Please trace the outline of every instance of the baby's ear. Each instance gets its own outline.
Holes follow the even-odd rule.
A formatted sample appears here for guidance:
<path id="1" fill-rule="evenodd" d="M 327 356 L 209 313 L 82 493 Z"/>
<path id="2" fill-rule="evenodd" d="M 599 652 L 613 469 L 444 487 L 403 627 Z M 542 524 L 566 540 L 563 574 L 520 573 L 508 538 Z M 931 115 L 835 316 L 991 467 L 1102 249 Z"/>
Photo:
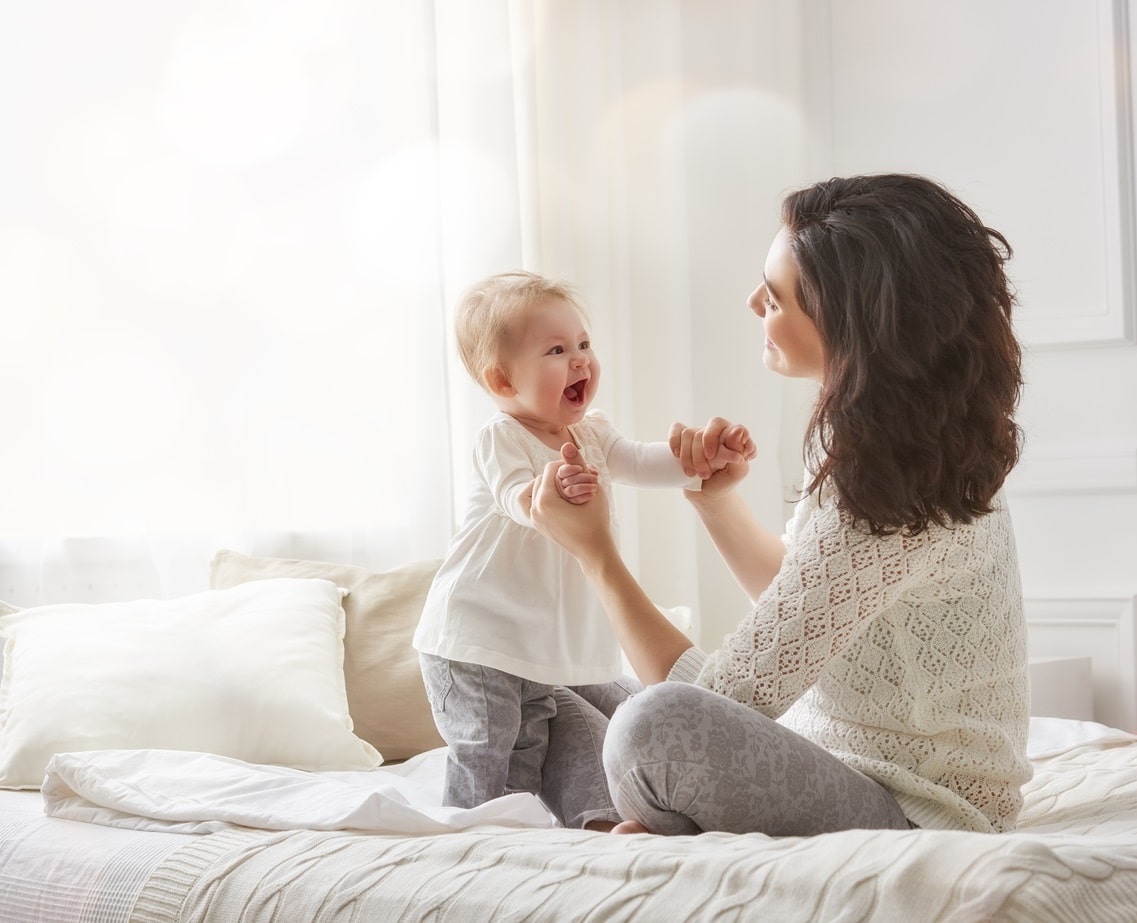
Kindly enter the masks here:
<path id="1" fill-rule="evenodd" d="M 483 380 L 488 391 L 493 395 L 501 397 L 509 397 L 515 393 L 505 369 L 499 366 L 490 366 L 483 373 Z"/>

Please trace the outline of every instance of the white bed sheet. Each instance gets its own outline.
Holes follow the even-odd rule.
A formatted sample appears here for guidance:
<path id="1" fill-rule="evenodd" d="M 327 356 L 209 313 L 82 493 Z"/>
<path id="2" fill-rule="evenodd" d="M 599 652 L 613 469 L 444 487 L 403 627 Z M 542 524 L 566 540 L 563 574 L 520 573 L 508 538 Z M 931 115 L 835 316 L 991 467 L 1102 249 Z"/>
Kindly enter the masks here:
<path id="1" fill-rule="evenodd" d="M 205 755 L 151 751 L 93 751 L 56 757 L 58 769 L 89 792 L 101 787 L 111 808 L 68 792 L 58 772 L 49 773 L 50 788 L 43 792 L 0 790 L 0 923 L 128 923 L 137 898 L 156 868 L 173 852 L 204 833 L 233 828 L 292 829 L 340 828 L 374 833 L 433 834 L 464 830 L 551 827 L 551 818 L 534 796 L 511 796 L 470 811 L 440 808 L 445 751 L 439 748 L 399 764 L 361 773 L 302 773 Z M 49 816 L 49 806 L 71 816 Z M 153 816 L 134 814 L 148 805 Z"/>
<path id="2" fill-rule="evenodd" d="M 275 766 L 257 765 L 211 754 L 165 750 L 105 750 L 58 754 L 49 762 L 42 792 L 45 812 L 50 816 L 109 826 L 181 833 L 209 833 L 240 826 L 268 830 L 341 830 L 369 833 L 420 835 L 445 833 L 485 826 L 520 828 L 553 826 L 552 818 L 533 794 L 513 794 L 469 810 L 440 807 L 445 750 L 441 748 L 420 755 L 403 764 L 362 772 L 306 772 Z M 1080 748 L 1098 749 L 1134 741 L 1134 736 L 1093 722 L 1033 719 L 1028 753 L 1035 762 Z"/>
<path id="3" fill-rule="evenodd" d="M 354 772 L 307 772 L 278 766 L 260 765 L 206 753 L 165 750 L 107 750 L 57 754 L 48 764 L 42 791 L 45 812 L 53 817 L 133 829 L 205 834 L 237 826 L 268 830 L 347 830 L 356 832 L 413 835 L 449 833 L 479 827 L 541 828 L 553 826 L 552 817 L 534 794 L 510 794 L 469 810 L 440 806 L 446 750 L 441 747 L 394 766 Z"/>

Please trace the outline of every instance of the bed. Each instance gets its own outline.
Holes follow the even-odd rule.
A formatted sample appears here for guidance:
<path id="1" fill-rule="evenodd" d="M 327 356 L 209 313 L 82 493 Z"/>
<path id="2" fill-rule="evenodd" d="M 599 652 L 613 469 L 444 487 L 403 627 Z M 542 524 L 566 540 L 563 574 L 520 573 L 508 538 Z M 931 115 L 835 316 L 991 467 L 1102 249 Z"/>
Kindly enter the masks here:
<path id="1" fill-rule="evenodd" d="M 211 591 L 178 600 L 39 607 L 0 614 L 5 653 L 0 692 L 0 908 L 2 923 L 100 923 L 429 920 L 600 920 L 1131 921 L 1137 918 L 1137 736 L 1105 724 L 1066 718 L 1032 718 L 1030 754 L 1035 768 L 1016 833 L 999 835 L 927 830 L 852 831 L 803 839 L 709 833 L 696 837 L 616 836 L 558 828 L 532 795 L 512 795 L 469 812 L 438 806 L 445 752 L 432 726 L 407 641 L 435 561 L 375 574 L 353 568 L 219 552 L 213 563 Z"/>

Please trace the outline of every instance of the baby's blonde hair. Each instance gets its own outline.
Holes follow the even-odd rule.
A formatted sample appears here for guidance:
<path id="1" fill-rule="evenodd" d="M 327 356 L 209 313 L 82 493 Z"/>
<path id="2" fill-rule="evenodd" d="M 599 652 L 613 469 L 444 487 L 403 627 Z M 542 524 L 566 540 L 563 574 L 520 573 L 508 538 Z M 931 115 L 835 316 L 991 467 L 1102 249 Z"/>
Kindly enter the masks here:
<path id="1" fill-rule="evenodd" d="M 486 388 L 485 371 L 501 364 L 504 344 L 515 329 L 516 323 L 532 305 L 545 298 L 558 296 L 569 304 L 587 321 L 588 315 L 578 294 L 569 285 L 526 271 L 512 271 L 491 276 L 472 286 L 458 303 L 455 320 L 455 333 L 458 352 L 469 374 L 481 387 Z"/>

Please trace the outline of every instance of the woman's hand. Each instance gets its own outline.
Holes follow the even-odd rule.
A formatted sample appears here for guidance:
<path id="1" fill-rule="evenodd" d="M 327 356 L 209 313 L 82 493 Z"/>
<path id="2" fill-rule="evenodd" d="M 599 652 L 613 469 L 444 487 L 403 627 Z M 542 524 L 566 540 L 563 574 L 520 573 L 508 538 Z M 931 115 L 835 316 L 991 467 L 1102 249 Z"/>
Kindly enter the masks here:
<path id="1" fill-rule="evenodd" d="M 618 553 L 610 528 L 610 515 L 608 499 L 604 491 L 600 490 L 585 504 L 574 503 L 561 496 L 558 486 L 558 474 L 563 466 L 580 466 L 576 448 L 570 443 L 562 447 L 562 459 L 549 463 L 535 481 L 530 510 L 530 519 L 537 530 L 562 546 L 579 561 L 585 569 L 604 560 L 606 555 Z"/>
<path id="2" fill-rule="evenodd" d="M 562 449 L 562 460 L 550 462 L 534 481 L 530 513 L 531 522 L 538 531 L 559 544 L 577 559 L 586 578 L 594 588 L 610 620 L 618 642 L 640 680 L 646 684 L 663 681 L 680 655 L 691 646 L 691 641 L 662 614 L 628 570 L 621 557 L 610 528 L 609 498 L 603 489 L 587 503 L 575 504 L 560 495 L 556 481 L 561 466 L 579 464 L 576 447 L 567 443 Z"/>
<path id="3" fill-rule="evenodd" d="M 698 476 L 703 480 L 702 493 L 709 495 L 721 494 L 731 491 L 748 473 L 750 460 L 757 456 L 757 449 L 746 427 L 740 424 L 733 424 L 723 418 L 712 417 L 705 426 L 697 428 L 678 423 L 672 425 L 669 435 L 669 447 L 688 476 Z"/>
<path id="4" fill-rule="evenodd" d="M 684 491 L 715 546 L 741 587 L 752 601 L 756 601 L 770 584 L 780 567 L 786 551 L 781 539 L 761 526 L 734 488 L 748 472 L 750 459 L 756 456 L 756 450 L 746 428 L 715 416 L 702 428 L 689 427 L 679 423 L 672 425 L 668 444 L 689 476 L 696 474 L 702 478 L 701 491 Z"/>

